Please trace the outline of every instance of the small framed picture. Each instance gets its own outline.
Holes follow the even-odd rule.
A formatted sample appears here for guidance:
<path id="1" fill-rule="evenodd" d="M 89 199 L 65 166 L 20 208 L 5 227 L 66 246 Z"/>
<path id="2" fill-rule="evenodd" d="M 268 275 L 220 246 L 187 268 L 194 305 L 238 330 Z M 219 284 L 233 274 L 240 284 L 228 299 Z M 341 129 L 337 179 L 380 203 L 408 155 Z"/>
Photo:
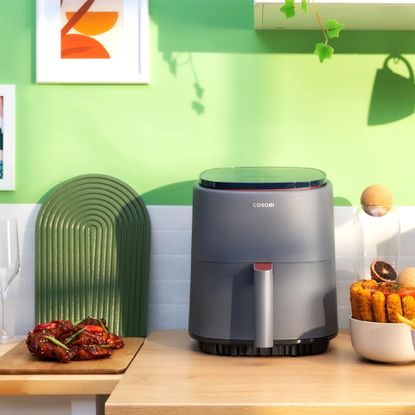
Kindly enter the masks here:
<path id="1" fill-rule="evenodd" d="M 0 85 L 0 190 L 15 190 L 15 85 Z"/>
<path id="2" fill-rule="evenodd" d="M 149 27 L 148 0 L 36 0 L 36 83 L 111 83 L 144 84 L 149 83 Z"/>

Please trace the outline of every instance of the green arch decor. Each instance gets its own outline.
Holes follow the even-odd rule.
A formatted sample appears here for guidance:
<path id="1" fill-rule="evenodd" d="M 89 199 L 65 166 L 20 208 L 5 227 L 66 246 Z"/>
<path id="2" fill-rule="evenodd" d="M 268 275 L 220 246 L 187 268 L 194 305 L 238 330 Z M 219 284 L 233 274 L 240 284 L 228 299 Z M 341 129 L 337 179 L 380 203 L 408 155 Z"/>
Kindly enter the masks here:
<path id="1" fill-rule="evenodd" d="M 76 322 L 87 316 L 93 316 L 106 319 L 111 330 L 122 336 L 146 336 L 148 283 L 150 250 L 150 221 L 147 210 L 142 200 L 132 188 L 118 179 L 103 175 L 83 175 L 69 180 L 56 187 L 47 198 L 40 210 L 36 224 L 36 288 L 35 292 L 36 314 L 36 321 L 40 323 L 56 319 L 68 319 Z"/>

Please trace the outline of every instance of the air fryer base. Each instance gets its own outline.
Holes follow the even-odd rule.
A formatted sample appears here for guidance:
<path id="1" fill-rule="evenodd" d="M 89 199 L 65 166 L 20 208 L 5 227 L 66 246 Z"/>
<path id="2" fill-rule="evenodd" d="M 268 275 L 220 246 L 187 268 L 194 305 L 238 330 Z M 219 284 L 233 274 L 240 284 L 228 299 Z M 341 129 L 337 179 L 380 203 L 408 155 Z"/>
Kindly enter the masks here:
<path id="1" fill-rule="evenodd" d="M 230 341 L 222 342 L 218 340 L 208 339 L 201 337 L 193 335 L 190 335 L 197 340 L 201 351 L 208 354 L 227 356 L 304 356 L 318 354 L 325 352 L 327 350 L 330 340 L 334 338 L 336 334 L 326 337 L 314 339 L 286 341 L 274 341 L 274 346 L 271 348 L 255 348 L 252 342 L 247 342 L 245 343 L 241 341 L 234 342 Z"/>

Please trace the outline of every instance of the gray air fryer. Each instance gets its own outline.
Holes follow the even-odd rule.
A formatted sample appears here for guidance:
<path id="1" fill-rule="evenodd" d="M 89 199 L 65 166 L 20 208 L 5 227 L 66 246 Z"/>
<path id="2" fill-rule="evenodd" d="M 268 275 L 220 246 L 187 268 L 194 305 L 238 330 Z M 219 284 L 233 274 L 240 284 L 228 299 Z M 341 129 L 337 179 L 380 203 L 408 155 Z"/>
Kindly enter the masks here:
<path id="1" fill-rule="evenodd" d="M 208 170 L 200 174 L 200 182 L 194 187 L 189 334 L 199 342 L 203 352 L 224 355 L 306 355 L 324 352 L 338 331 L 336 297 L 332 187 L 324 172 L 312 168 L 276 167 L 267 168 L 241 167 Z"/>

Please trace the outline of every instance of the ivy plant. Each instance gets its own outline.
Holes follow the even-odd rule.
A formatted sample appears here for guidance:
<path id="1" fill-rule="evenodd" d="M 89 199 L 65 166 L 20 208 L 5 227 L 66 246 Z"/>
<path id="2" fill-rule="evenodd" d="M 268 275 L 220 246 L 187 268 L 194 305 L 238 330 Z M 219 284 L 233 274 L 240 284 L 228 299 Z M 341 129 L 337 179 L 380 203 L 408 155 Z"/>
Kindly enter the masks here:
<path id="1" fill-rule="evenodd" d="M 301 8 L 304 13 L 308 13 L 309 7 L 312 9 L 316 19 L 324 38 L 324 42 L 320 42 L 315 45 L 314 54 L 317 55 L 321 63 L 327 59 L 331 58 L 334 52 L 334 48 L 329 43 L 329 39 L 338 38 L 345 25 L 334 19 L 327 19 L 324 23 L 322 20 L 318 10 L 313 0 L 301 0 Z M 295 0 L 285 0 L 283 5 L 280 9 L 282 13 L 284 13 L 287 18 L 291 18 L 295 16 L 296 10 Z"/>

